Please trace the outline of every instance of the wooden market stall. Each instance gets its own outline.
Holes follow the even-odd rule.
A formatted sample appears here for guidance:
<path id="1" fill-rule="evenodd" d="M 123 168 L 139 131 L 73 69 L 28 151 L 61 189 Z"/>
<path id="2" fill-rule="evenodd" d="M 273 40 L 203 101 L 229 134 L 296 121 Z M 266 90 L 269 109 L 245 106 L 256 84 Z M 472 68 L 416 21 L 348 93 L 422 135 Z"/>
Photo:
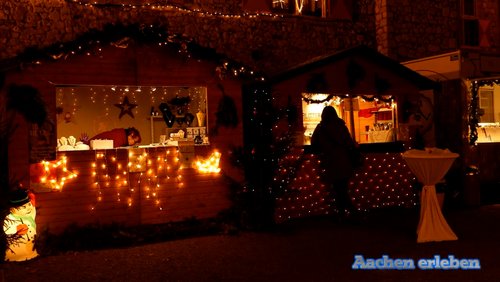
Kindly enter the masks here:
<path id="1" fill-rule="evenodd" d="M 229 162 L 231 149 L 242 146 L 241 101 L 241 82 L 225 74 L 226 69 L 221 69 L 222 63 L 215 54 L 197 59 L 187 42 L 169 42 L 175 47 L 152 43 L 144 43 L 125 37 L 126 41 L 93 47 L 89 51 L 78 49 L 78 42 L 72 45 L 76 50 L 63 49 L 56 59 L 41 61 L 7 72 L 6 85 L 29 85 L 40 93 L 49 114 L 44 124 L 29 124 L 19 116 L 16 120 L 17 126 L 9 144 L 9 175 L 35 192 L 36 197 L 38 230 L 59 233 L 71 225 L 104 224 L 115 223 L 129 226 L 177 221 L 193 218 L 211 218 L 230 207 L 229 180 L 242 180 L 242 173 Z M 91 137 L 101 131 L 132 126 L 138 128 L 142 136 L 142 142 L 133 148 L 87 147 L 75 143 L 84 135 Z M 160 109 L 161 105 L 170 107 L 167 115 Z"/>
<path id="2" fill-rule="evenodd" d="M 294 128 L 295 132 L 295 146 L 301 152 L 293 152 L 288 161 L 300 169 L 290 182 L 290 193 L 279 197 L 276 215 L 278 220 L 315 214 L 324 214 L 329 210 L 324 200 L 323 184 L 319 182 L 319 170 L 317 157 L 309 151 L 310 137 L 320 118 L 322 109 L 327 105 L 333 106 L 346 123 L 354 139 L 359 143 L 366 160 L 363 167 L 358 171 L 350 183 L 352 196 L 357 207 L 364 210 L 380 207 L 399 206 L 413 206 L 418 203 L 415 177 L 408 168 L 401 156 L 402 151 L 424 145 L 433 146 L 433 112 L 432 103 L 434 82 L 403 66 L 397 62 L 367 47 L 360 46 L 353 48 L 316 58 L 273 76 L 270 80 L 273 96 L 277 103 L 283 107 L 289 104 L 296 105 L 298 110 L 298 121 Z"/>

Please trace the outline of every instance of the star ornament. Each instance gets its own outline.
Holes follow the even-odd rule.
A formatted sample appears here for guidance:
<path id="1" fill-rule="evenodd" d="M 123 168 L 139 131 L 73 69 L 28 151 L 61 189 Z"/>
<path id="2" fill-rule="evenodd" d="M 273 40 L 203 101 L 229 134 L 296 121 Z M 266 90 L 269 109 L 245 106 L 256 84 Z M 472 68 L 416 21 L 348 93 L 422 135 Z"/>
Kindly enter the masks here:
<path id="1" fill-rule="evenodd" d="M 128 96 L 125 96 L 121 104 L 113 104 L 117 107 L 121 109 L 120 110 L 119 119 L 120 119 L 125 115 L 130 115 L 133 119 L 134 117 L 134 113 L 133 115 L 132 109 L 136 108 L 137 106 L 137 104 L 131 104 L 129 101 Z"/>

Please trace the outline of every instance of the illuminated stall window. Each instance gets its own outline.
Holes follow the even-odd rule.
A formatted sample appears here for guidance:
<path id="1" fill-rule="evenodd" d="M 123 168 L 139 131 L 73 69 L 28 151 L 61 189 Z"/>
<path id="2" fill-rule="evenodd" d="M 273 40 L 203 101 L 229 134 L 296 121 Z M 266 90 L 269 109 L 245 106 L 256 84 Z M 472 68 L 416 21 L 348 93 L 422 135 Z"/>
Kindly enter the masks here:
<path id="1" fill-rule="evenodd" d="M 396 141 L 397 115 L 397 109 L 395 101 L 390 97 L 384 97 L 376 98 L 368 95 L 352 98 L 348 96 L 338 96 L 330 94 L 310 93 L 302 93 L 302 100 L 303 119 L 304 133 L 304 145 L 310 145 L 310 139 L 315 128 L 321 120 L 321 114 L 323 109 L 327 106 L 331 106 L 335 108 L 339 117 L 344 120 L 352 135 L 358 143 L 383 143 Z"/>
<path id="2" fill-rule="evenodd" d="M 478 90 L 478 110 L 477 110 L 479 122 L 477 132 L 477 143 L 500 142 L 500 86 L 495 83 L 490 83 L 490 85 L 481 86 Z"/>
<path id="3" fill-rule="evenodd" d="M 56 87 L 57 133 L 59 151 L 89 149 L 77 144 L 81 139 L 90 138 L 100 133 L 117 128 L 135 127 L 140 133 L 142 138 L 141 145 L 154 145 L 163 144 L 176 145 L 176 141 L 191 141 L 198 145 L 209 143 L 207 104 L 207 88 L 202 86 L 185 87 L 171 86 L 86 85 L 72 86 L 61 85 Z"/>

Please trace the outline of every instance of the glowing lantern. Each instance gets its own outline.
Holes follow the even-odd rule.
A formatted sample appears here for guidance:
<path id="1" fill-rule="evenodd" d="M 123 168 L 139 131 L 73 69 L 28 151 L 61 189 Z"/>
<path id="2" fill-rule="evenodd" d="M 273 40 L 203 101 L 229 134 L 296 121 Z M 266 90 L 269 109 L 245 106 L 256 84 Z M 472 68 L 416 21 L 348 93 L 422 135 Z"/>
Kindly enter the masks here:
<path id="1" fill-rule="evenodd" d="M 38 254 L 34 246 L 34 242 L 36 235 L 36 225 L 35 221 L 36 213 L 34 194 L 28 192 L 24 189 L 18 188 L 11 194 L 10 201 L 11 206 L 10 213 L 5 217 L 3 226 L 7 239 L 8 244 L 5 256 L 5 261 L 24 261 L 32 259 L 38 256 Z"/>

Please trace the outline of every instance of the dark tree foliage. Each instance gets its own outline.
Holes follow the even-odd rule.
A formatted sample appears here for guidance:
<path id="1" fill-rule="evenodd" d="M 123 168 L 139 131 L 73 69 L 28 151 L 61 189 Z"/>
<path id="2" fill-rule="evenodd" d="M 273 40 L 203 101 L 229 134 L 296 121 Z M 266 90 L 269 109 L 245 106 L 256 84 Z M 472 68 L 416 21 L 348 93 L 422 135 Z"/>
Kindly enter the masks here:
<path id="1" fill-rule="evenodd" d="M 8 215 L 10 206 L 8 201 L 10 192 L 20 187 L 18 179 L 11 179 L 9 172 L 9 164 L 8 147 L 11 137 L 15 131 L 17 126 L 14 122 L 15 115 L 20 114 L 27 122 L 41 125 L 46 120 L 47 112 L 44 101 L 41 98 L 37 89 L 28 85 L 17 85 L 13 84 L 5 87 L 5 74 L 0 72 L 0 166 L 0 217 L 2 220 Z M 2 258 L 8 245 L 8 241 L 14 238 L 7 238 L 2 227 L 2 232 L 0 232 L 0 251 Z"/>

